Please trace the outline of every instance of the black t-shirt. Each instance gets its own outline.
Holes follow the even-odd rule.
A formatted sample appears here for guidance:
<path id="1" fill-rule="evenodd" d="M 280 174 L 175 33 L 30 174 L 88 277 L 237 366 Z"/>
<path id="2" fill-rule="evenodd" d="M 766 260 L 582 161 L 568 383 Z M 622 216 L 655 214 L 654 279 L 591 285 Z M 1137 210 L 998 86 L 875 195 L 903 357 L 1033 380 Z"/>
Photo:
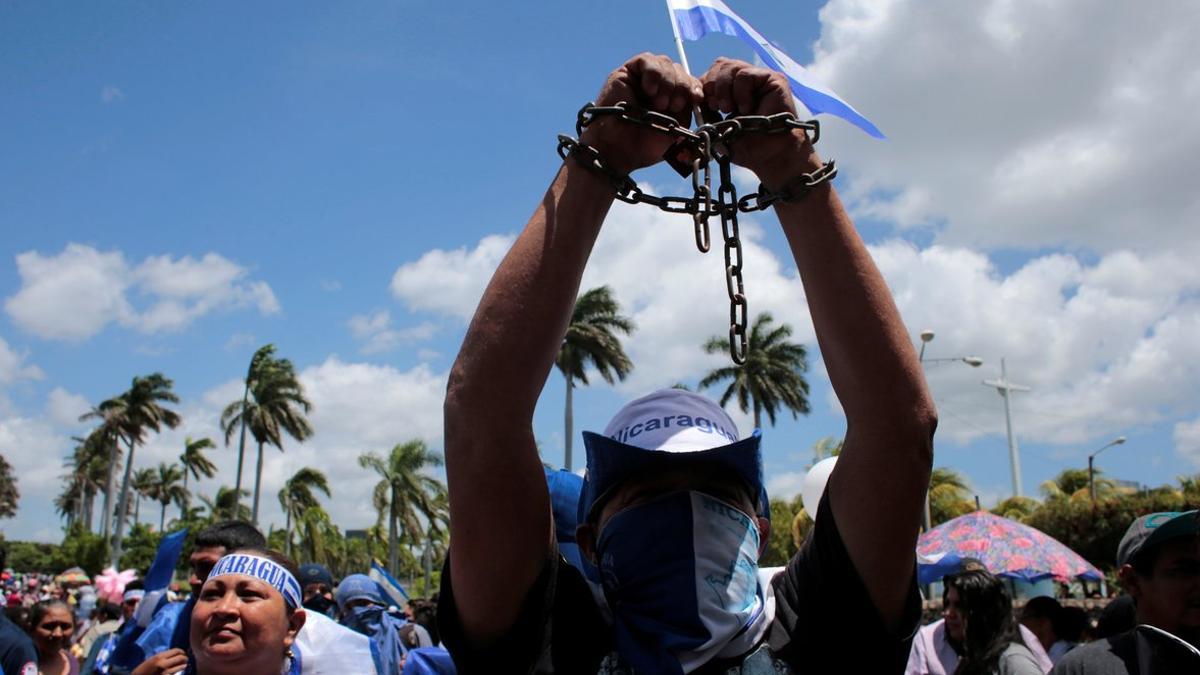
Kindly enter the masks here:
<path id="1" fill-rule="evenodd" d="M 808 539 L 782 572 L 774 576 L 775 616 L 764 639 L 777 672 L 784 666 L 799 674 L 828 673 L 903 673 L 913 635 L 919 624 L 921 605 L 914 575 L 900 628 L 889 631 L 847 554 L 826 496 L 820 509 L 821 515 Z M 555 552 L 531 590 L 510 633 L 485 648 L 467 644 L 456 611 L 448 564 L 442 575 L 438 616 L 441 635 L 461 674 L 506 672 L 545 675 L 593 675 L 614 648 L 611 630 L 602 615 L 582 574 Z M 711 661 L 695 673 L 699 674 L 736 672 L 740 659 Z"/>
<path id="2" fill-rule="evenodd" d="M 5 675 L 35 675 L 38 671 L 38 658 L 33 642 L 24 631 L 2 614 L 0 614 L 0 667 Z"/>

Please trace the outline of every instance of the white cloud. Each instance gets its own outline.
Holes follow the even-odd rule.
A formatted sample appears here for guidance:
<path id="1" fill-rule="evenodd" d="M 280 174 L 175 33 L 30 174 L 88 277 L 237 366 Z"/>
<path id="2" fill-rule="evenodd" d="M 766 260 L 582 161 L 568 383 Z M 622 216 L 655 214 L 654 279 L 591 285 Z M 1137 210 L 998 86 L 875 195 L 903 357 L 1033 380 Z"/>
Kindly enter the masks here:
<path id="1" fill-rule="evenodd" d="M 80 426 L 79 417 L 91 410 L 91 404 L 83 396 L 69 392 L 60 387 L 56 387 L 48 394 L 46 406 L 46 414 L 49 420 L 59 427 L 72 428 Z"/>
<path id="2" fill-rule="evenodd" d="M 767 494 L 773 499 L 780 499 L 789 500 L 800 494 L 804 479 L 807 474 L 806 470 L 793 472 L 777 472 L 771 474 L 766 486 Z"/>
<path id="3" fill-rule="evenodd" d="M 276 495 L 288 476 L 307 465 L 326 473 L 333 490 L 333 500 L 323 500 L 340 527 L 362 527 L 375 522 L 369 496 L 377 478 L 357 464 L 358 455 L 370 451 L 386 453 L 397 443 L 419 438 L 440 452 L 442 433 L 441 411 L 447 374 L 421 366 L 405 371 L 385 366 L 346 362 L 332 356 L 319 364 L 303 368 L 298 376 L 313 407 L 309 418 L 315 436 L 301 444 L 285 438 L 283 454 L 272 448 L 265 448 L 260 520 L 265 529 L 270 522 L 281 528 L 283 519 Z M 185 436 L 213 438 L 221 448 L 209 453 L 220 469 L 217 478 L 199 482 L 199 494 L 213 495 L 219 485 L 232 487 L 235 481 L 238 436 L 235 432 L 227 450 L 217 422 L 222 408 L 242 396 L 241 380 L 229 380 L 179 408 L 185 424 L 180 428 L 154 437 L 146 447 L 138 450 L 137 466 L 154 465 L 161 461 L 174 461 L 182 449 Z M 248 489 L 253 488 L 256 446 L 251 440 L 247 445 L 243 484 Z"/>
<path id="4" fill-rule="evenodd" d="M 198 318 L 214 311 L 227 311 L 251 307 L 266 315 L 279 312 L 279 305 L 269 286 L 265 282 L 248 280 L 246 269 L 219 255 L 210 253 L 197 260 L 187 255 L 176 260 L 166 256 L 153 256 L 132 267 L 120 251 L 102 252 L 90 246 L 71 243 L 58 255 L 47 256 L 31 251 L 17 255 L 17 269 L 23 283 L 17 293 L 7 299 L 4 307 L 19 326 L 42 338 L 80 342 L 96 334 L 113 322 L 146 333 L 172 332 L 185 328 Z M 135 296 L 142 309 L 136 308 L 130 298 Z"/>
<path id="5" fill-rule="evenodd" d="M 1189 336 L 1200 329 L 1200 305 L 1195 296 L 1200 287 L 1200 273 L 1182 257 L 1171 253 L 1143 255 L 1118 250 L 1089 265 L 1072 255 L 1056 254 L 1034 258 L 1009 275 L 1002 275 L 985 255 L 965 249 L 937 246 L 921 250 L 907 243 L 893 241 L 872 247 L 872 253 L 891 286 L 906 323 L 914 333 L 928 326 L 938 335 L 926 348 L 927 359 L 981 354 L 987 363 L 976 370 L 959 363 L 928 363 L 926 370 L 941 412 L 940 437 L 965 441 L 987 434 L 1003 434 L 1003 414 L 998 396 L 979 382 L 999 375 L 999 357 L 1007 357 L 1009 379 L 1033 388 L 1032 392 L 1014 394 L 1014 425 L 1020 438 L 1064 444 L 1080 443 L 1193 410 L 1200 391 L 1200 345 Z"/>
<path id="6" fill-rule="evenodd" d="M 14 351 L 3 338 L 0 338 L 0 384 L 8 384 L 20 380 L 41 380 L 44 376 L 43 372 L 35 365 L 26 363 L 28 357 L 27 353 Z"/>
<path id="7" fill-rule="evenodd" d="M 846 179 L 840 187 L 857 209 L 907 227 L 934 227 L 943 243 L 1030 250 L 1059 245 L 1105 251 L 1127 248 L 1149 251 L 1188 246 L 1196 250 L 1195 224 L 1200 216 L 1200 198 L 1191 178 L 1200 173 L 1200 130 L 1190 114 L 1200 103 L 1200 46 L 1191 34 L 1199 16 L 1193 3 L 1157 3 L 1151 12 L 1136 4 L 1110 6 L 1079 0 L 1047 3 L 1036 0 L 997 0 L 980 5 L 949 0 L 831 0 L 820 11 L 822 30 L 811 69 L 880 126 L 890 139 L 880 144 L 839 120 L 825 124 L 821 152 L 836 157 Z"/>
<path id="8" fill-rule="evenodd" d="M 100 96 L 103 103 L 107 104 L 122 100 L 125 98 L 123 92 L 115 86 L 111 85 L 105 85 L 101 91 Z"/>
<path id="9" fill-rule="evenodd" d="M 1179 422 L 1175 425 L 1173 434 L 1176 452 L 1189 459 L 1195 464 L 1200 465 L 1200 416 L 1193 420 Z"/>
<path id="10" fill-rule="evenodd" d="M 390 312 L 386 310 L 379 310 L 369 314 L 352 316 L 348 323 L 354 337 L 363 343 L 361 350 L 364 354 L 380 353 L 390 351 L 402 345 L 430 339 L 436 332 L 436 326 L 428 321 L 414 326 L 398 329 L 393 327 Z"/>
<path id="11" fill-rule="evenodd" d="M 515 239 L 510 235 L 488 235 L 470 252 L 465 247 L 450 251 L 436 249 L 426 252 L 418 260 L 400 266 L 394 274 L 390 287 L 394 296 L 407 304 L 410 309 L 452 315 L 465 320 L 470 318 L 492 273 Z"/>

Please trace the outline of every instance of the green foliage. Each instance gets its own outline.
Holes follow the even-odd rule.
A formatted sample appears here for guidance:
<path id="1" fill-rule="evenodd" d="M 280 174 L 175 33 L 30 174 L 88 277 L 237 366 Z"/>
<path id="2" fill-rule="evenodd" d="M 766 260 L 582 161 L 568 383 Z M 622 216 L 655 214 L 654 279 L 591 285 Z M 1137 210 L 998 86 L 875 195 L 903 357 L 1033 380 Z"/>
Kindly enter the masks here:
<path id="1" fill-rule="evenodd" d="M 63 571 L 57 568 L 58 560 L 62 557 L 59 553 L 59 545 L 46 543 L 19 541 L 6 541 L 4 545 L 6 553 L 6 565 L 17 571 L 44 571 L 54 573 Z"/>
<path id="2" fill-rule="evenodd" d="M 156 532 L 147 524 L 138 524 L 133 527 L 124 542 L 124 548 L 120 563 L 120 569 L 135 569 L 141 577 L 148 570 L 156 555 L 158 546 L 162 538 L 162 533 Z"/>
<path id="3" fill-rule="evenodd" d="M 1063 543 L 1101 569 L 1112 569 L 1115 565 L 1116 551 L 1121 538 L 1132 522 L 1139 516 L 1158 511 L 1177 511 L 1200 508 L 1200 498 L 1185 498 L 1180 490 L 1152 491 L 1145 494 L 1127 494 L 1097 501 L 1094 509 L 1089 501 L 1065 499 L 1048 499 L 1029 515 L 1025 522 Z"/>
<path id="4" fill-rule="evenodd" d="M 772 526 L 766 549 L 760 559 L 760 565 L 764 567 L 785 565 L 797 551 L 797 546 L 793 538 L 791 525 L 796 514 L 791 504 L 785 500 L 774 498 L 769 501 Z"/>
<path id="5" fill-rule="evenodd" d="M 974 502 L 968 498 L 971 492 L 964 477 L 955 470 L 945 467 L 938 467 L 933 470 L 930 481 L 929 500 L 932 526 L 935 526 L 975 510 Z"/>
<path id="6" fill-rule="evenodd" d="M 12 472 L 12 467 L 4 457 L 0 454 L 0 518 L 10 518 L 15 517 L 20 496 L 16 478 Z"/>
<path id="7" fill-rule="evenodd" d="M 793 329 L 787 324 L 774 325 L 771 313 L 763 312 L 758 315 L 751 326 L 745 363 L 741 366 L 729 365 L 709 372 L 698 384 L 698 388 L 703 389 L 726 380 L 730 381 L 718 402 L 723 406 L 736 397 L 739 408 L 745 413 L 753 410 L 755 427 L 761 427 L 761 414 L 765 412 L 771 424 L 775 424 L 777 410 L 789 410 L 793 417 L 809 412 L 809 386 L 804 375 L 807 370 L 807 354 L 804 346 L 790 341 Z M 728 354 L 730 347 L 728 336 L 713 336 L 702 346 L 707 354 Z"/>
<path id="8" fill-rule="evenodd" d="M 589 290 L 578 297 L 556 361 L 556 366 L 565 377 L 585 385 L 589 384 L 586 374 L 587 366 L 592 365 L 607 383 L 611 384 L 617 379 L 623 380 L 634 366 L 622 347 L 618 334 L 630 335 L 636 326 L 631 319 L 620 314 L 620 306 L 609 286 L 602 286 Z"/>

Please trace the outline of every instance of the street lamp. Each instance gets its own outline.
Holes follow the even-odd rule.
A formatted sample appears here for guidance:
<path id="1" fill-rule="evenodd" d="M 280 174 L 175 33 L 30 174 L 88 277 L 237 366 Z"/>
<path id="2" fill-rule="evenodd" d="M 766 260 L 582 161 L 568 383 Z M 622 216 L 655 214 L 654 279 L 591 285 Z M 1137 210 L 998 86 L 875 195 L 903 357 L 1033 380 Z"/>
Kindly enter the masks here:
<path id="1" fill-rule="evenodd" d="M 1094 458 L 1100 454 L 1103 450 L 1117 445 L 1124 444 L 1127 440 L 1125 436 L 1119 436 L 1117 437 L 1088 456 L 1089 496 L 1094 507 L 1096 499 L 1094 480 Z"/>
<path id="2" fill-rule="evenodd" d="M 961 362 L 973 367 L 978 367 L 983 364 L 983 359 L 977 356 L 971 356 L 929 359 L 924 359 L 925 346 L 935 338 L 935 332 L 931 329 L 923 329 L 919 335 L 921 342 L 919 353 L 919 361 L 923 367 L 928 364 L 952 362 Z M 929 531 L 932 526 L 932 519 L 929 492 L 927 488 L 923 517 L 923 525 L 924 531 Z"/>

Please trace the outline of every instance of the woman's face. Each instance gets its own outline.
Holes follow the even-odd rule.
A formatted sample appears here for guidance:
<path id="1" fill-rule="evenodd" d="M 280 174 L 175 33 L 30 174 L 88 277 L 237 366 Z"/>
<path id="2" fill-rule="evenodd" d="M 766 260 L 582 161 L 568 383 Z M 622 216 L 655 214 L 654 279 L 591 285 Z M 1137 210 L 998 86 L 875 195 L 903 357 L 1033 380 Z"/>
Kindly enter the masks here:
<path id="1" fill-rule="evenodd" d="M 192 615 L 190 640 L 200 671 L 206 673 L 278 672 L 284 656 L 304 621 L 303 610 L 297 610 L 289 617 L 283 598 L 273 587 L 257 579 L 242 575 L 224 575 L 206 581 L 200 592 Z"/>
<path id="2" fill-rule="evenodd" d="M 943 611 L 943 617 L 945 621 L 945 629 L 950 638 L 958 642 L 964 641 L 966 621 L 958 590 L 952 587 L 947 590 Z"/>
<path id="3" fill-rule="evenodd" d="M 48 609 L 34 628 L 34 639 L 39 652 L 47 655 L 68 647 L 70 638 L 74 630 L 74 620 L 69 610 L 62 606 L 54 606 Z"/>

